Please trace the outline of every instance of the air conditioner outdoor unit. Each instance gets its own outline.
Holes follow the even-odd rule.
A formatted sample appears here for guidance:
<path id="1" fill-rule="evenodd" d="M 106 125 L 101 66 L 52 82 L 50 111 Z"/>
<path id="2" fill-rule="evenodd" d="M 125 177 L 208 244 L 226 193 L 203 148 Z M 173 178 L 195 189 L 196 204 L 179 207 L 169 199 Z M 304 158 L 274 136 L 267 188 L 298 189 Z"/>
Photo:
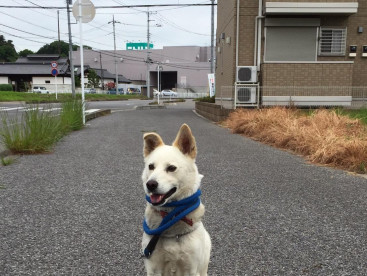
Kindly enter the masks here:
<path id="1" fill-rule="evenodd" d="M 256 91 L 257 91 L 257 87 L 251 87 L 241 86 L 237 86 L 236 91 L 236 103 L 239 104 L 253 104 L 257 102 Z"/>
<path id="2" fill-rule="evenodd" d="M 239 66 L 237 67 L 236 82 L 239 83 L 256 83 L 257 81 L 257 67 L 255 66 Z"/>

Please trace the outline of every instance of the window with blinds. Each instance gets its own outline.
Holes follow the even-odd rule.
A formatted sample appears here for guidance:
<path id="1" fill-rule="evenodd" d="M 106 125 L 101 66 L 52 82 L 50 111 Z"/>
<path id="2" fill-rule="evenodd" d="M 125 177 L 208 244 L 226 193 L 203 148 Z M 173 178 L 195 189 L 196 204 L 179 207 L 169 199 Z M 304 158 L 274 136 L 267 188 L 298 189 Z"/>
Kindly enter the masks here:
<path id="1" fill-rule="evenodd" d="M 346 28 L 325 28 L 321 27 L 320 29 L 319 44 L 319 55 L 322 56 L 341 56 L 345 55 L 346 49 Z"/>

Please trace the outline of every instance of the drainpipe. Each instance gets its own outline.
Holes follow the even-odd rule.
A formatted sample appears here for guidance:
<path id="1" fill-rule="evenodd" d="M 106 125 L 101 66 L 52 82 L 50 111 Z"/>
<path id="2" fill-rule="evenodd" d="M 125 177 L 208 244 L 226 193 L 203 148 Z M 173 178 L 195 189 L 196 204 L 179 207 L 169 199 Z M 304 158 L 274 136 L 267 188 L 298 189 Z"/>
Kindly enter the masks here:
<path id="1" fill-rule="evenodd" d="M 254 66 L 257 66 L 257 70 L 258 72 L 260 71 L 261 51 L 261 37 L 262 23 L 261 19 L 265 18 L 266 17 L 262 15 L 262 0 L 259 0 L 258 16 L 255 17 L 255 42 L 254 51 Z"/>
<path id="2" fill-rule="evenodd" d="M 236 69 L 236 75 L 235 73 L 236 78 L 234 84 L 235 89 L 234 94 L 234 100 L 233 105 L 234 109 L 236 109 L 237 93 L 237 88 L 238 70 L 237 70 L 239 63 L 239 24 L 240 5 L 240 0 L 237 0 L 237 7 L 236 26 L 236 50 L 235 57 L 236 61 L 236 66 L 235 71 Z"/>
<path id="3" fill-rule="evenodd" d="M 237 8 L 236 29 L 236 81 L 237 79 L 237 69 L 239 61 L 238 62 L 239 56 L 238 58 L 239 48 L 239 22 L 240 6 L 240 0 L 237 0 Z"/>

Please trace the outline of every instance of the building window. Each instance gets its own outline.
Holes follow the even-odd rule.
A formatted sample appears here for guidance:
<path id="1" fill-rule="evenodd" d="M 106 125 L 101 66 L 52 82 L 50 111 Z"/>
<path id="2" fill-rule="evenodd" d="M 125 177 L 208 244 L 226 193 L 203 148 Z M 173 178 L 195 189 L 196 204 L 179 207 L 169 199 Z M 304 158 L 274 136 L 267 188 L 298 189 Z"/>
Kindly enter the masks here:
<path id="1" fill-rule="evenodd" d="M 266 28 L 265 57 L 265 61 L 316 61 L 317 47 L 317 27 L 311 26 L 272 26 Z"/>
<path id="2" fill-rule="evenodd" d="M 50 84 L 50 80 L 45 80 L 46 85 L 47 84 Z"/>
<path id="3" fill-rule="evenodd" d="M 320 29 L 319 46 L 319 52 L 318 54 L 322 56 L 341 56 L 345 55 L 346 47 L 346 28 L 325 28 L 321 27 Z"/>

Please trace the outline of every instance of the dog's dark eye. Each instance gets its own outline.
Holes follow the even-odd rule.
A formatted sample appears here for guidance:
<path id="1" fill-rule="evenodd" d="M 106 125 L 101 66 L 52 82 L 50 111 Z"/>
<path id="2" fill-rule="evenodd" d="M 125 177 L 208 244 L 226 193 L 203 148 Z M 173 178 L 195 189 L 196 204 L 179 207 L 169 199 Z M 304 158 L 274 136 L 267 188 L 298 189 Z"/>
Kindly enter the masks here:
<path id="1" fill-rule="evenodd" d="M 149 164 L 149 170 L 154 170 L 155 169 L 154 164 Z"/>
<path id="2" fill-rule="evenodd" d="M 177 168 L 177 167 L 173 165 L 169 165 L 171 166 L 168 166 L 166 170 L 168 171 L 166 172 L 174 172 Z"/>

